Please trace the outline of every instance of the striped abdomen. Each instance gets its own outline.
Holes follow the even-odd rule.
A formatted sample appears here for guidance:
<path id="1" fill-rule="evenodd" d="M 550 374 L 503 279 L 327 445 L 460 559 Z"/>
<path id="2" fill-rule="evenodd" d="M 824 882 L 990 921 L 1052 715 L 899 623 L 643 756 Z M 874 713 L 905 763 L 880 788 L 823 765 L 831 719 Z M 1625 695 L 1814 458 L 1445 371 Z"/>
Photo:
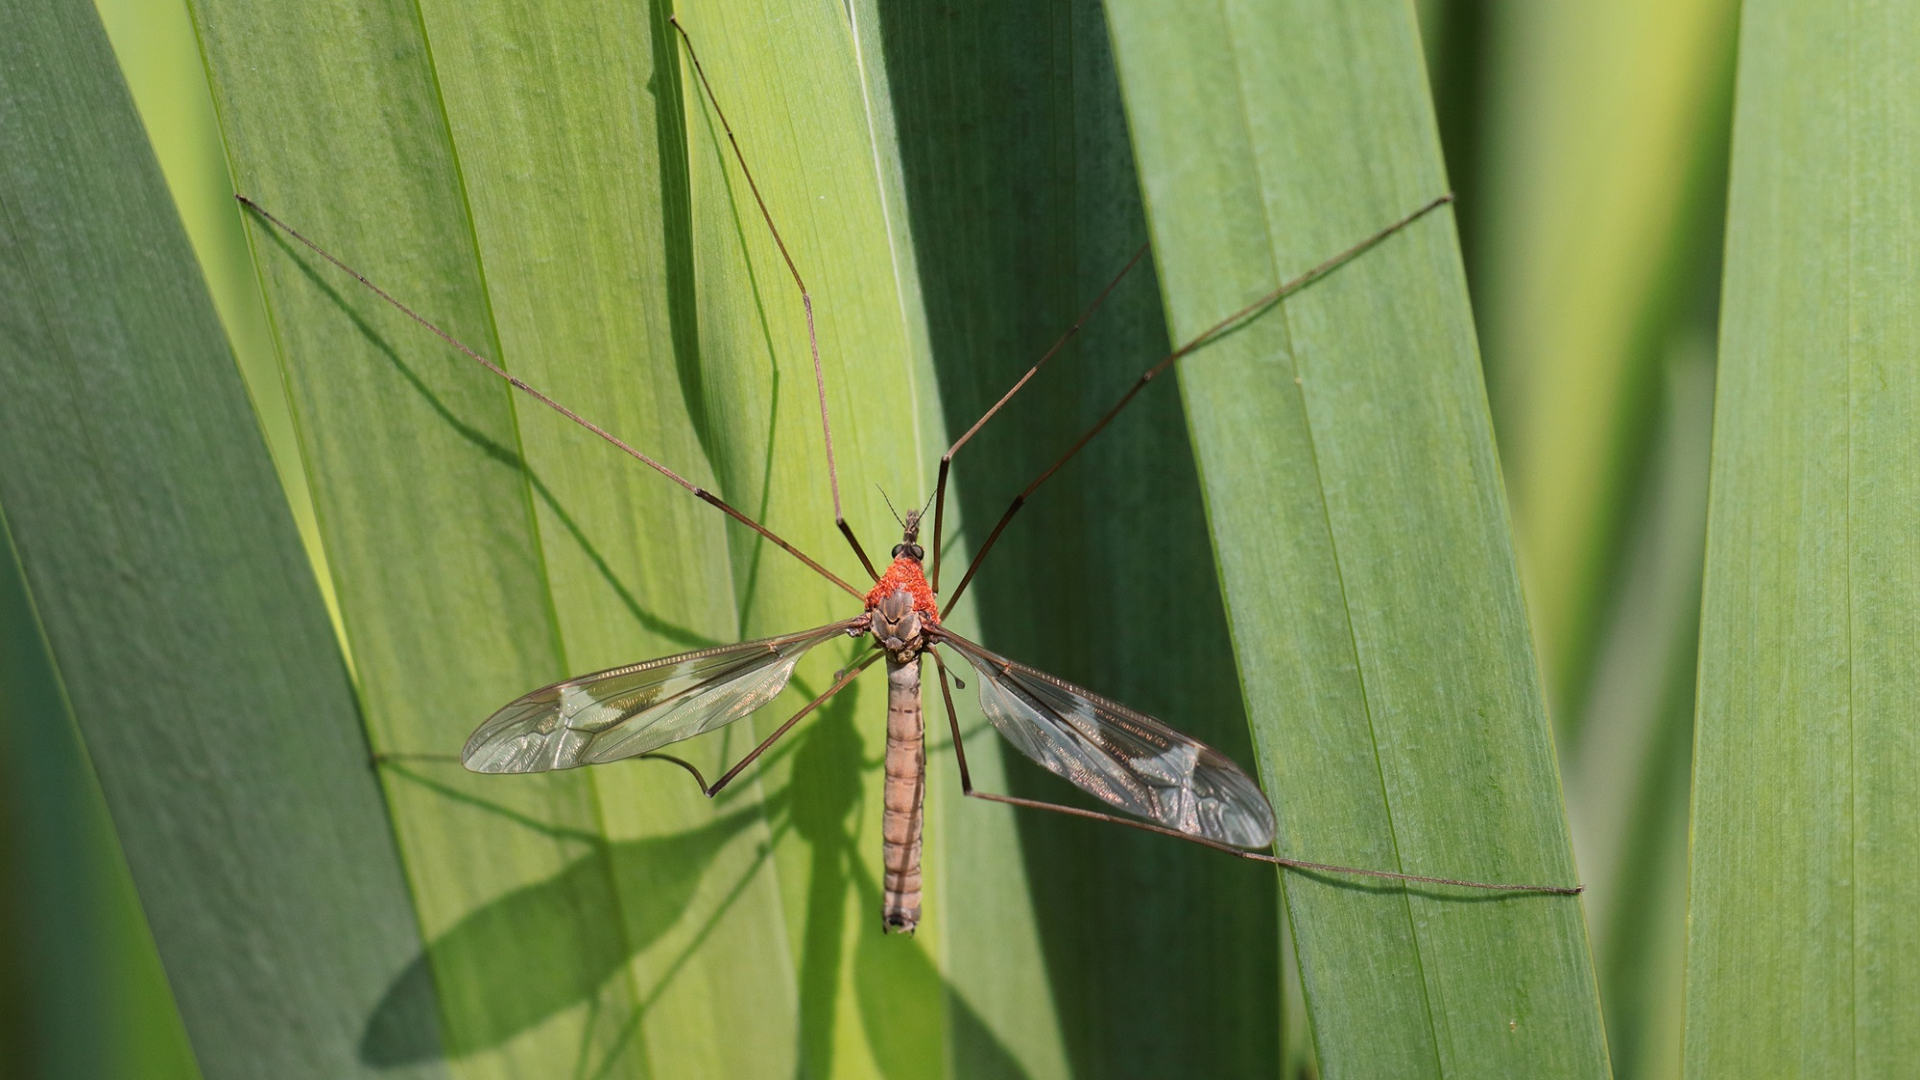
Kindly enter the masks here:
<path id="1" fill-rule="evenodd" d="M 919 658 L 901 664 L 890 657 L 887 662 L 889 689 L 883 827 L 883 921 L 887 932 L 913 933 L 920 918 L 921 880 L 922 815 L 925 791 L 924 728 L 921 707 Z"/>

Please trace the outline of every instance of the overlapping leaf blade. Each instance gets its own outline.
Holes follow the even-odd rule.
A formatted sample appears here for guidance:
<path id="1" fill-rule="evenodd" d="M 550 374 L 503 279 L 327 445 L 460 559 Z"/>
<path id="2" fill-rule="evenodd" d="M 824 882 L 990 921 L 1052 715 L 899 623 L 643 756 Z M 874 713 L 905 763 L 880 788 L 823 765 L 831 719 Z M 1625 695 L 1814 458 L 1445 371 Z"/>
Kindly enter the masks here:
<path id="1" fill-rule="evenodd" d="M 924 951 L 943 944 L 937 912 L 919 943 L 878 941 L 878 769 L 872 693 L 848 692 L 712 805 L 671 768 L 641 763 L 572 775 L 486 781 L 441 760 L 498 703 L 557 676 L 752 633 L 842 618 L 859 604 L 656 475 L 507 387 L 262 223 L 254 236 L 371 726 L 429 945 L 392 990 L 431 980 L 442 987 L 448 1047 L 462 1075 L 540 1075 L 561 1060 L 604 1074 L 943 1074 L 954 1042 L 998 1046 L 1006 1025 L 982 1024 Z M 811 367 L 798 297 L 659 5 L 492 6 L 337 4 L 290 15 L 210 0 L 195 9 L 239 186 L 459 337 L 859 580 L 831 529 Z M 773 211 L 814 287 L 849 516 L 884 555 L 886 511 L 871 483 L 911 492 L 933 403 L 923 354 L 909 339 L 918 297 L 895 263 L 853 34 L 844 15 L 822 9 L 771 33 L 772 13 L 684 10 Z M 428 1048 L 387 1039 L 385 1010 L 369 1018 L 364 1053 L 383 1064 L 414 1060 Z M 1023 888 L 990 848 L 976 851 L 970 889 Z M 1035 978 L 1014 945 L 981 993 Z M 817 689 L 842 653 L 803 667 L 787 711 Z M 1013 1043 L 1045 1047 L 1051 1027 L 1042 1011 L 1010 1016 L 1034 1035 Z M 738 756 L 752 730 L 744 726 L 704 753 Z M 762 732 L 782 720 L 784 699 L 765 710 Z"/>
<path id="2" fill-rule="evenodd" d="M 341 1077 L 371 1072 L 354 1052 L 359 1024 L 419 941 L 344 667 L 212 304 L 91 4 L 9 4 L 0 67 L 0 277 L 0 498 L 9 535 L 0 552 L 10 646 L 0 683 L 11 722 L 36 725 L 43 743 L 77 720 L 201 1068 L 206 1076 Z M 103 1072 L 127 1031 L 82 1029 L 39 1036 L 87 1040 L 108 1051 L 90 1064 Z M 142 1070 L 155 1076 L 192 1068 L 163 1040 Z M 431 988 L 422 986 L 414 1037 L 434 1044 Z M 22 1068 L 57 1062 L 21 1055 Z M 439 1075 L 431 1063 L 407 1075 Z"/>
<path id="3" fill-rule="evenodd" d="M 1270 1059 L 1274 992 L 1269 883 L 1242 866 L 1128 837 L 1091 856 L 1063 825 L 1023 825 L 1028 870 L 1039 876 L 1058 1002 L 1037 979 L 1036 929 L 1006 815 L 935 793 L 934 902 L 956 916 L 908 946 L 872 932 L 877 766 L 866 694 L 831 708 L 751 786 L 709 808 L 649 766 L 498 788 L 428 760 L 389 760 L 384 773 L 429 942 L 366 1022 L 363 1063 L 424 1062 L 432 1048 L 394 1036 L 406 996 L 436 978 L 448 994 L 443 1025 L 462 1072 L 504 1075 L 566 1059 L 589 1071 L 701 1069 L 903 1075 L 1052 1074 L 1066 1063 L 1139 1072 Z M 854 581 L 860 578 L 830 528 L 801 312 L 710 107 L 696 97 L 661 8 L 342 8 L 274 20 L 213 0 L 197 10 L 240 184 L 332 246 L 487 353 L 730 497 Z M 777 632 L 844 613 L 848 599 L 771 548 L 487 377 L 288 241 L 254 233 L 378 745 L 395 754 L 444 752 L 484 710 L 540 680 L 745 632 Z M 868 483 L 923 495 L 942 423 L 963 422 L 1000 387 L 967 371 L 984 325 L 1016 369 L 1126 253 L 1139 222 L 1094 12 L 1063 4 L 1043 42 L 1075 61 L 1077 100 L 1056 114 L 1092 136 L 1033 186 L 1000 161 L 997 184 L 1053 202 L 1046 234 L 1014 203 L 980 202 L 982 224 L 940 222 L 942 184 L 961 178 L 957 207 L 980 201 L 960 165 L 1015 146 L 1046 160 L 1045 137 L 975 130 L 927 140 L 916 127 L 936 88 L 915 70 L 918 23 L 859 4 L 818 14 L 692 7 L 684 13 L 815 296 L 849 516 L 871 544 L 887 517 Z M 1452 464 L 1439 493 L 1419 491 L 1393 439 L 1321 441 L 1331 465 L 1292 496 L 1318 501 L 1326 549 L 1358 553 L 1346 596 L 1319 595 L 1353 635 L 1309 642 L 1300 672 L 1357 672 L 1368 684 L 1325 694 L 1335 719 L 1359 703 L 1398 715 L 1427 671 L 1484 661 L 1489 673 L 1448 688 L 1462 712 L 1501 711 L 1526 764 L 1468 801 L 1507 815 L 1450 844 L 1429 831 L 1461 808 L 1420 804 L 1446 759 L 1408 764 L 1413 729 L 1386 738 L 1392 823 L 1366 810 L 1367 788 L 1329 815 L 1357 848 L 1392 835 L 1411 856 L 1472 863 L 1412 868 L 1526 879 L 1568 877 L 1538 711 L 1475 382 L 1462 381 L 1462 308 L 1443 295 L 1379 335 L 1438 339 L 1433 401 L 1392 401 L 1418 419 L 1414 448 Z M 1168 508 L 1155 481 L 1194 490 L 1166 405 L 1153 421 L 1076 467 L 1097 470 L 1085 532 L 1048 532 L 1013 576 L 1112 606 L 1122 618 L 1053 617 L 1063 671 L 1232 747 L 1237 705 L 1219 671 L 1226 654 L 1189 493 Z M 1314 985 L 1324 1047 L 1449 1070 L 1487 1048 L 1460 1033 L 1486 1017 L 1464 1001 L 1498 982 L 1453 974 L 1464 949 L 1517 927 L 1558 952 L 1510 1018 L 1546 1032 L 1513 1053 L 1526 1062 L 1583 1060 L 1582 986 L 1561 977 L 1585 963 L 1562 914 L 1530 923 L 1516 904 L 1465 917 L 1444 901 L 1392 897 L 1385 935 L 1430 969 L 1415 987 L 1435 1019 L 1369 1047 L 1338 1026 L 1380 1002 Z M 1411 545 L 1449 603 L 1488 613 L 1492 646 L 1439 656 L 1432 620 L 1365 605 L 1394 581 L 1403 540 L 1340 475 L 1391 477 L 1431 543 Z M 1040 315 L 1004 316 L 1034 293 L 990 282 L 925 321 L 915 280 L 936 247 L 984 263 L 1060 232 L 1071 238 Z M 1322 255 L 1389 216 L 1380 192 L 1356 184 L 1349 209 L 1264 264 Z M 1224 485 L 1216 451 L 1209 508 L 1221 534 L 1264 536 L 1273 491 Z M 1288 361 L 1345 370 L 1324 336 L 1366 298 L 1296 308 Z M 1161 330 L 1148 297 L 1134 297 L 1103 347 L 1115 372 L 1143 367 Z M 1176 325 L 1219 316 L 1206 293 L 1245 268 L 1231 262 L 1165 284 Z M 1296 405 L 1297 433 L 1386 400 L 1363 377 Z M 1278 611 L 1230 557 L 1224 564 L 1244 670 L 1251 626 Z M 1143 965 L 1196 1009 L 1147 1025 L 1125 1019 Z M 1318 931 L 1368 922 L 1336 914 L 1350 896 L 1295 915 L 1310 955 L 1369 955 Z M 1387 92 L 1406 91 L 1406 42 L 1348 26 Z M 1082 918 L 1077 902 L 1118 902 L 1155 953 L 1094 960 L 1118 910 Z M 1020 639 L 1038 593 L 982 580 L 995 632 Z M 1164 260 L 1184 273 L 1155 181 L 1163 145 L 1142 155 Z M 1155 852 L 1167 860 L 1151 892 L 1112 888 Z M 1235 27 L 1259 55 L 1274 12 L 1237 13 Z M 1264 741 L 1281 691 L 1248 678 Z M 988 483 L 962 481 L 970 516 L 998 511 Z M 1014 437 L 1022 449 L 1073 426 L 1052 415 Z M 1500 728 L 1490 723 L 1446 748 L 1484 756 Z M 1188 104 L 1220 139 L 1218 85 Z M 1309 603 L 1333 581 L 1323 566 L 1293 576 Z M 1098 513 L 1131 506 L 1143 528 L 1101 528 Z M 1085 184 L 1116 198 L 1118 209 L 1070 206 Z M 1404 122 L 1393 160 L 1421 175 Z M 997 101 L 1034 101 L 1054 91 L 1014 85 Z M 1365 176 L 1370 162 L 1328 156 L 1341 175 Z M 1205 460 L 1209 404 L 1191 403 Z M 1543 842 L 1487 852 L 1491 834 Z M 1426 251 L 1439 278 L 1452 271 L 1446 248 Z M 1331 33 L 1342 20 L 1319 10 L 1303 17 Z M 1293 68 L 1254 54 L 1256 72 Z M 1273 129 L 1249 141 L 1270 156 Z"/>

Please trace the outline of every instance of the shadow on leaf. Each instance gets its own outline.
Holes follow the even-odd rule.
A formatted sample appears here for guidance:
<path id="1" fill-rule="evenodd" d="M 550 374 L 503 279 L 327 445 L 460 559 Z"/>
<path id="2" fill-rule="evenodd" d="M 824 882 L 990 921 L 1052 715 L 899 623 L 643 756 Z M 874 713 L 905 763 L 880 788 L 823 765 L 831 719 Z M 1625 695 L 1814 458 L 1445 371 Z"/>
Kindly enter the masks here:
<path id="1" fill-rule="evenodd" d="M 958 1076 L 974 1080 L 1028 1080 L 1029 1074 L 961 994 L 938 972 L 922 947 L 914 941 L 887 936 L 880 927 L 881 891 L 877 882 L 859 861 L 851 859 L 860 905 L 874 915 L 855 949 L 854 987 L 871 1054 L 888 1080 Z M 950 1071 L 947 1056 L 949 1042 L 954 1053 Z"/>
<path id="2" fill-rule="evenodd" d="M 702 828 L 671 836 L 602 844 L 549 879 L 511 891 L 473 911 L 436 939 L 392 983 L 365 1028 L 359 1054 L 364 1062 L 385 1068 L 446 1056 L 457 1057 L 493 1047 L 563 1011 L 591 998 L 602 984 L 682 918 L 708 865 L 729 840 L 761 819 L 758 807 L 729 814 Z M 453 1021 L 437 1040 L 432 1012 L 436 984 Z M 645 880 L 647 888 L 617 892 L 613 882 Z"/>

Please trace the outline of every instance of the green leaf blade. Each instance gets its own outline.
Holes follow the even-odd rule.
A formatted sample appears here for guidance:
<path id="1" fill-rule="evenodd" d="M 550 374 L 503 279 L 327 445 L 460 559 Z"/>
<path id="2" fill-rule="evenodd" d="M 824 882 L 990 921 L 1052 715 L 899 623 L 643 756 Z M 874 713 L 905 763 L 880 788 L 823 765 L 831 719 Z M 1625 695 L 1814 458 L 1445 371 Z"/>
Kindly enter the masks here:
<path id="1" fill-rule="evenodd" d="M 426 4 L 422 11 L 475 233 L 504 362 L 519 375 L 698 483 L 712 485 L 696 424 L 687 412 L 689 370 L 697 365 L 684 166 L 670 37 L 657 12 L 615 5 L 582 5 L 576 10 Z M 795 1002 L 785 978 L 744 978 L 784 945 L 780 898 L 763 849 L 770 839 L 757 785 L 747 781 L 725 806 L 712 806 L 671 766 L 641 765 L 583 771 L 600 829 L 611 843 L 607 872 L 631 1002 L 615 1031 L 631 1030 L 632 1048 L 618 1060 L 675 1074 L 762 1075 L 791 1069 Z M 538 551 L 566 673 L 586 672 L 734 640 L 738 629 L 722 517 L 680 488 L 527 397 L 511 403 L 526 460 Z M 655 106 L 614 123 L 640 101 Z"/>
<path id="2" fill-rule="evenodd" d="M 481 718 L 523 691 L 587 669 L 692 647 L 678 626 L 709 641 L 729 634 L 724 585 L 689 604 L 688 589 L 651 592 L 641 613 L 626 608 L 618 594 L 647 584 L 632 568 L 630 535 L 652 497 L 626 461 L 546 409 L 526 412 L 507 386 L 305 250 L 256 220 L 252 230 L 376 749 L 399 757 L 382 771 L 428 945 L 366 1022 L 366 1055 L 380 1064 L 404 1064 L 436 1049 L 387 1037 L 411 981 L 443 986 L 446 1050 L 463 1076 L 539 1074 L 566 1060 L 621 1076 L 653 1052 L 639 1019 L 646 1004 L 700 984 L 701 967 L 676 987 L 643 977 L 670 968 L 704 918 L 729 909 L 723 889 L 687 916 L 705 869 L 741 876 L 754 864 L 753 807 L 709 808 L 675 771 L 642 766 L 658 794 L 700 814 L 678 848 L 624 826 L 591 772 L 503 781 L 470 776 L 449 760 Z M 645 268 L 593 244 L 572 222 L 579 198 L 558 198 L 538 137 L 577 141 L 564 121 L 596 87 L 574 78 L 568 95 L 514 109 L 546 108 L 550 126 L 508 128 L 486 149 L 459 140 L 495 107 L 459 60 L 465 41 L 413 5 L 335 4 L 288 18 L 212 2 L 196 10 L 236 178 L 245 191 L 466 343 L 515 370 L 614 402 L 621 368 L 586 368 L 568 381 L 535 339 L 550 333 L 562 348 L 620 355 L 605 339 L 646 324 L 605 300 L 592 275 L 629 282 Z M 660 573 L 702 579 L 701 536 L 674 508 L 652 554 Z M 535 32 L 480 10 L 462 28 L 507 43 Z M 647 442 L 649 412 L 606 409 L 636 442 Z M 642 897 L 625 886 L 656 863 L 657 890 Z M 697 1060 L 714 1048 L 697 1034 L 676 1045 Z M 614 627 L 640 655 L 614 653 Z M 525 84 L 504 80 L 493 92 L 509 96 Z M 634 958 L 656 944 L 669 959 Z M 511 208 L 523 230 L 501 226 Z"/>
<path id="3" fill-rule="evenodd" d="M 1704 600 L 1691 852 L 1685 1061 L 1688 1076 L 1720 1076 L 1748 1068 L 1842 1077 L 1898 1073 L 1920 1050 L 1907 1018 L 1920 1006 L 1920 983 L 1910 962 L 1920 930 L 1909 893 L 1920 848 L 1920 745 L 1914 737 L 1915 484 L 1916 385 L 1911 362 L 1920 333 L 1914 310 L 1914 150 L 1920 119 L 1906 90 L 1920 35 L 1911 13 L 1890 5 L 1797 10 L 1751 5 L 1743 18 Z"/>
<path id="4" fill-rule="evenodd" d="M 878 935 L 881 670 L 874 670 L 822 711 L 805 743 L 765 769 L 763 782 L 793 799 L 791 833 L 776 847 L 800 1001 L 803 1065 L 824 1075 L 963 1075 L 973 1061 L 1017 1074 L 1047 1075 L 1061 1058 L 1060 1035 L 1048 994 L 1031 900 L 1007 813 L 961 802 L 929 666 L 924 672 L 929 780 L 923 923 L 913 940 Z M 930 495 L 934 462 L 945 444 L 938 387 L 927 351 L 916 268 L 890 125 L 889 85 L 875 13 L 732 4 L 690 6 L 679 13 L 812 301 L 845 513 L 876 564 L 883 567 L 900 532 L 881 492 L 902 512 Z M 702 396 L 722 490 L 730 499 L 858 587 L 868 579 L 834 526 L 813 368 L 799 296 L 715 116 L 683 64 L 702 332 Z M 851 598 L 755 537 L 731 533 L 743 633 L 775 632 L 846 616 Z M 807 699 L 792 691 L 754 721 L 764 735 Z M 976 735 L 969 758 L 991 768 L 999 749 Z M 964 631 L 972 627 L 970 604 L 945 615 Z M 823 688 L 832 665 L 822 664 L 810 685 Z"/>
<path id="5" fill-rule="evenodd" d="M 962 10 L 886 4 L 880 13 L 930 337 L 949 431 L 964 433 L 1041 358 L 1142 247 L 1147 235 L 1104 16 L 1096 3 L 970 5 Z M 965 599 L 978 605 L 981 641 L 997 651 L 1145 711 L 1248 762 L 1251 754 L 1192 456 L 1176 394 L 1166 381 L 1143 391 L 1111 425 L 1031 495 L 984 562 Z M 1271 1075 L 1281 1068 L 1277 888 L 1270 873 L 1212 851 L 1103 824 L 1019 810 L 1003 843 L 1018 846 L 1028 870 L 1070 1069 L 1082 1076 Z M 1164 353 L 1165 329 L 1150 259 L 1141 259 L 1059 353 L 954 458 L 948 512 L 960 511 L 976 544 L 989 533 L 1015 496 L 1054 462 Z M 1065 783 L 1018 758 L 988 774 L 975 756 L 996 746 L 968 691 L 958 696 L 975 784 L 983 790 L 1098 808 Z M 990 815 L 983 803 L 955 804 L 956 828 L 974 832 Z M 951 592 L 966 564 L 963 552 L 951 554 L 942 586 Z"/>
<path id="6" fill-rule="evenodd" d="M 1184 363 L 1181 374 L 1267 787 L 1281 811 L 1284 855 L 1489 882 L 1571 883 L 1575 879 L 1544 710 L 1526 628 L 1452 228 L 1442 210 Z M 1399 11 L 1368 14 L 1324 5 L 1236 4 L 1182 18 L 1175 33 L 1138 5 L 1114 5 L 1115 41 L 1176 341 L 1196 333 L 1286 279 L 1397 219 L 1445 190 L 1410 15 Z M 1320 1059 L 1328 1075 L 1460 1075 L 1472 1072 L 1606 1075 L 1606 1058 L 1579 904 L 1570 898 L 1440 895 L 1289 874 L 1286 887 Z M 1242 115 L 1198 127 L 1189 117 L 1236 102 Z"/>
<path id="7" fill-rule="evenodd" d="M 57 693 L 83 735 L 188 1034 L 205 1076 L 356 1076 L 371 1073 L 357 1053 L 360 1022 L 419 940 L 346 673 L 210 297 L 91 5 L 64 3 L 10 8 L 0 81 L 0 248 L 0 367 L 10 388 L 0 406 L 0 504 Z M 42 697 L 23 720 L 53 726 L 70 721 Z M 179 1061 L 154 1061 L 152 1071 L 191 1068 Z M 438 1076 L 431 1064 L 408 1075 Z"/>

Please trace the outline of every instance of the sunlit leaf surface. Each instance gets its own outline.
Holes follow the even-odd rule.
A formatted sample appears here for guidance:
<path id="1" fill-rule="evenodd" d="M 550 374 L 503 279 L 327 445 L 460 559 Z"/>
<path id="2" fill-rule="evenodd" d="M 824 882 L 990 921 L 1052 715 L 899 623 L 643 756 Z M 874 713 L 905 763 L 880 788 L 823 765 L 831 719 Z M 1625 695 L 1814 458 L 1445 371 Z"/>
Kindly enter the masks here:
<path id="1" fill-rule="evenodd" d="M 944 1075 L 954 1057 L 980 1056 L 1019 1071 L 1059 1059 L 1015 847 L 929 837 L 936 898 L 918 939 L 879 938 L 879 686 L 856 684 L 711 804 L 673 767 L 646 761 L 547 777 L 470 777 L 448 760 L 478 721 L 519 693 L 561 677 L 749 635 L 791 631 L 857 612 L 859 603 L 660 477 L 506 386 L 280 234 L 256 224 L 253 236 L 376 750 L 428 944 L 366 1023 L 362 1054 L 378 1064 L 417 1062 L 434 1052 L 400 1024 L 413 987 L 441 986 L 446 1049 L 461 1076 L 550 1075 L 559 1063 L 589 1075 Z M 660 8 L 584 3 L 536 11 L 517 5 L 343 3 L 272 12 L 211 0 L 195 9 L 239 187 L 480 351 L 761 520 L 852 581 L 861 573 L 834 531 L 799 299 Z M 916 501 L 938 440 L 927 355 L 913 340 L 919 300 L 890 210 L 885 145 L 871 134 L 869 94 L 884 91 L 843 11 L 823 8 L 800 17 L 731 7 L 680 11 L 814 296 L 849 519 L 883 558 L 896 529 L 875 486 Z M 754 723 L 768 733 L 851 655 L 852 643 L 810 662 Z M 949 937 L 944 913 L 978 896 L 1016 914 L 968 937 Z M 990 953 L 972 984 L 942 977 L 943 952 Z M 750 725 L 699 748 L 704 769 L 747 749 Z"/>

